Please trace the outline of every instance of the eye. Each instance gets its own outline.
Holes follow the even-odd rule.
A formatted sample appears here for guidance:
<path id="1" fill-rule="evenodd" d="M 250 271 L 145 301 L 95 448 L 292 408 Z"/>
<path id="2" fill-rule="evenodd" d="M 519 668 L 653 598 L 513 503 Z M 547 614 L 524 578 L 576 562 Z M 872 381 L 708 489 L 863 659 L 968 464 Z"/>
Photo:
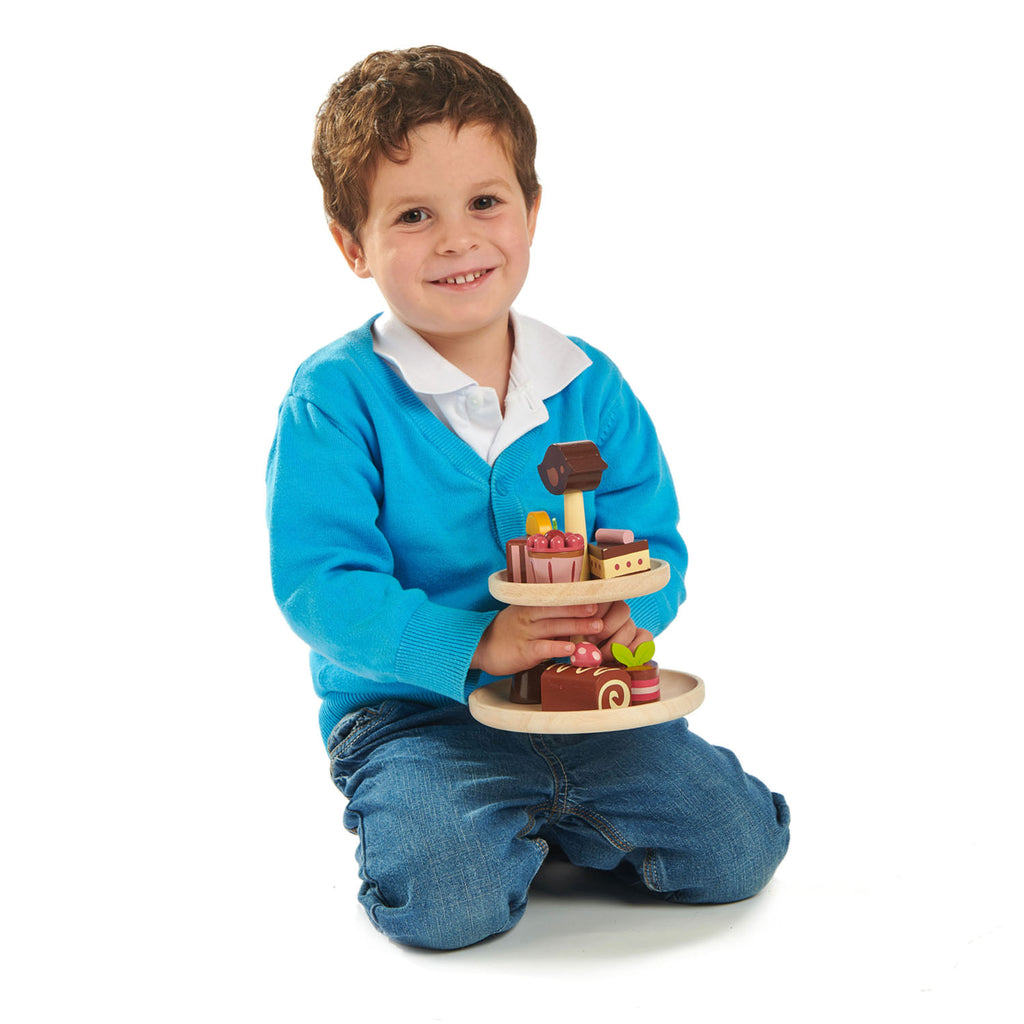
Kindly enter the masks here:
<path id="1" fill-rule="evenodd" d="M 481 212 L 487 211 L 495 208 L 502 202 L 498 198 L 492 195 L 478 196 L 471 202 L 471 207 L 474 211 Z"/>
<path id="2" fill-rule="evenodd" d="M 414 225 L 422 223 L 426 220 L 427 214 L 422 208 L 416 208 L 405 211 L 401 213 L 398 219 L 400 224 Z"/>

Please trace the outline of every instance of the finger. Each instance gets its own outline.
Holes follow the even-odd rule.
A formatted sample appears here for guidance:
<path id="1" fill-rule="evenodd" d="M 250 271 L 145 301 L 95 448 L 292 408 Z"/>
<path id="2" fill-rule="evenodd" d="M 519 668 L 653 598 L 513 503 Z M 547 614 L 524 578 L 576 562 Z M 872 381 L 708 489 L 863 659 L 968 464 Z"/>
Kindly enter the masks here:
<path id="1" fill-rule="evenodd" d="M 632 650 L 637 644 L 637 638 L 640 632 L 630 617 L 620 628 L 609 635 L 601 642 L 600 649 L 606 657 L 611 657 L 611 649 L 614 644 L 621 644 Z"/>
<path id="2" fill-rule="evenodd" d="M 529 644 L 529 664 L 534 665 L 549 660 L 571 657 L 575 650 L 576 644 L 570 641 L 560 640 L 541 639 L 533 641 Z"/>
<path id="3" fill-rule="evenodd" d="M 631 649 L 635 652 L 638 647 L 642 644 L 649 641 L 653 641 L 654 638 L 652 633 L 646 629 L 638 628 L 631 643 Z"/>
<path id="4" fill-rule="evenodd" d="M 531 623 L 530 634 L 535 638 L 562 638 L 572 636 L 600 636 L 605 629 L 605 624 L 603 620 L 595 618 L 542 618 Z"/>
<path id="5" fill-rule="evenodd" d="M 647 641 L 653 640 L 653 634 L 644 629 L 638 629 L 632 621 L 619 634 L 609 639 L 606 646 L 601 648 L 606 657 L 612 657 L 611 650 L 613 644 L 622 644 L 635 653 L 641 644 Z M 631 631 L 633 636 L 628 637 Z"/>
<path id="6" fill-rule="evenodd" d="M 600 616 L 595 614 L 599 606 L 592 604 L 575 606 L 530 607 L 524 611 L 529 620 L 528 630 L 531 635 L 539 638 L 562 637 L 576 635 L 596 635 L 606 628 L 604 621 Z"/>
<path id="7" fill-rule="evenodd" d="M 602 641 L 619 633 L 625 627 L 627 623 L 631 623 L 631 615 L 629 607 L 622 601 L 609 606 L 602 617 L 604 625 L 600 637 Z"/>
<path id="8" fill-rule="evenodd" d="M 538 620 L 548 618 L 579 618 L 586 617 L 601 618 L 600 607 L 594 603 L 589 605 L 530 607 L 529 612 L 531 619 Z"/>

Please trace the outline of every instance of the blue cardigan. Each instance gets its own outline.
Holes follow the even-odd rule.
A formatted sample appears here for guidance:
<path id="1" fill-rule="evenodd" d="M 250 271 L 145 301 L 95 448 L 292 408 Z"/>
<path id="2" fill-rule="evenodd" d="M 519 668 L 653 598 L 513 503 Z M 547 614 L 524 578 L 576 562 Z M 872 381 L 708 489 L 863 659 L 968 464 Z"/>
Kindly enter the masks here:
<path id="1" fill-rule="evenodd" d="M 626 528 L 649 541 L 651 554 L 672 565 L 671 583 L 661 592 L 630 601 L 634 622 L 657 635 L 673 618 L 683 600 L 687 552 L 677 529 L 679 514 L 673 483 L 651 421 L 610 359 L 574 338 L 593 364 L 545 404 L 550 419 L 503 450 L 492 467 L 434 416 L 372 348 L 371 321 L 311 356 L 299 369 L 282 404 L 267 471 L 272 580 L 277 601 L 292 628 L 309 646 L 314 686 L 321 700 L 320 725 L 325 742 L 338 721 L 352 709 L 394 697 L 434 704 L 466 700 L 471 691 L 491 678 L 468 667 L 481 635 L 501 606 L 488 594 L 487 577 L 505 565 L 505 541 L 524 534 L 526 513 L 542 509 L 562 521 L 562 501 L 545 490 L 536 469 L 550 443 L 587 439 L 595 442 L 608 466 L 597 491 L 584 494 L 588 527 Z"/>

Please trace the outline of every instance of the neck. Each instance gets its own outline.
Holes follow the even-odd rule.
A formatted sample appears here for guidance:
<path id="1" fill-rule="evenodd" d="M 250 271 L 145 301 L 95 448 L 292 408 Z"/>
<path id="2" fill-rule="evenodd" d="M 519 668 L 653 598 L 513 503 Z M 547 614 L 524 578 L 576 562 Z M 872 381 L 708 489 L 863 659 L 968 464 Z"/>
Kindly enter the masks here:
<path id="1" fill-rule="evenodd" d="M 509 385 L 511 361 L 514 344 L 514 336 L 510 318 L 504 322 L 470 336 L 451 337 L 434 335 L 423 335 L 429 344 L 442 356 L 481 386 L 491 388 L 497 393 L 503 412 L 505 398 Z"/>

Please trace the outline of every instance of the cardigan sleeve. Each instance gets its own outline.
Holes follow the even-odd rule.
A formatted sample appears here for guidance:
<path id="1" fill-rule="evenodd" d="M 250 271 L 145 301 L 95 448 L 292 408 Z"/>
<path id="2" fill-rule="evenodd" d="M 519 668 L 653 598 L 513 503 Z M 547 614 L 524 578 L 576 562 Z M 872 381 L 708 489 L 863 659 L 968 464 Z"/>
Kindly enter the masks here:
<path id="1" fill-rule="evenodd" d="M 364 439 L 350 437 L 316 405 L 290 394 L 283 402 L 267 471 L 267 516 L 271 545 L 271 572 L 275 597 L 291 627 L 312 649 L 350 673 L 375 682 L 395 682 L 431 690 L 464 702 L 470 662 L 482 634 L 496 613 L 451 608 L 432 602 L 422 590 L 404 588 L 394 576 L 395 558 L 387 539 L 377 526 L 382 496 L 380 474 Z"/>

